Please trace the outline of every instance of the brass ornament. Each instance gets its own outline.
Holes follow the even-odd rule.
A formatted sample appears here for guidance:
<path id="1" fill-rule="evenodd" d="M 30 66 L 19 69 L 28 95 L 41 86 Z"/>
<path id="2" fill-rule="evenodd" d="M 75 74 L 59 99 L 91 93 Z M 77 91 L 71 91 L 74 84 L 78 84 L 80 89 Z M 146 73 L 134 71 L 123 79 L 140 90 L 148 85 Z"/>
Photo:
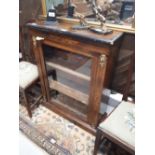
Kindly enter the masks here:
<path id="1" fill-rule="evenodd" d="M 32 38 L 33 43 L 33 47 L 36 47 L 36 37 L 34 35 Z"/>
<path id="2" fill-rule="evenodd" d="M 102 54 L 100 57 L 100 64 L 102 68 L 106 62 L 107 58 L 106 59 L 106 55 Z"/>
<path id="3" fill-rule="evenodd" d="M 45 38 L 38 36 L 34 36 L 32 37 L 33 45 L 35 48 L 37 45 L 37 41 L 44 40 Z"/>

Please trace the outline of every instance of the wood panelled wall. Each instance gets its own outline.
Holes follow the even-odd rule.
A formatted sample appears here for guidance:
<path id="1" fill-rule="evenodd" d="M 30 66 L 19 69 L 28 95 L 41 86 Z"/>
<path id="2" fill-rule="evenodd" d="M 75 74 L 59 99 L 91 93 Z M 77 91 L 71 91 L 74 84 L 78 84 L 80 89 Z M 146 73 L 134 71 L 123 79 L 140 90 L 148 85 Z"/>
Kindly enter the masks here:
<path id="1" fill-rule="evenodd" d="M 31 0 L 33 1 L 25 0 L 19 0 L 19 1 L 20 17 L 19 15 L 20 19 L 20 25 L 26 24 L 24 23 L 28 21 L 30 20 L 38 18 L 38 15 L 42 14 L 42 9 L 41 0 Z"/>
<path id="2" fill-rule="evenodd" d="M 30 51 L 29 43 L 28 39 L 29 40 L 28 34 L 27 32 L 27 28 L 24 26 L 27 22 L 32 21 L 36 21 L 34 20 L 38 18 L 38 15 L 42 14 L 42 7 L 41 0 L 19 0 L 19 20 L 20 34 L 20 38 L 23 38 L 21 39 L 20 40 L 20 50 L 23 54 L 24 59 L 31 61 L 33 61 L 33 58 L 32 51 Z"/>
<path id="3" fill-rule="evenodd" d="M 112 82 L 112 89 L 113 89 L 119 92 L 123 93 L 124 89 L 126 85 L 128 73 L 129 66 L 130 64 L 130 60 L 131 56 L 135 56 L 135 35 L 133 34 L 124 34 L 124 36 L 120 50 L 119 57 L 118 55 L 117 65 L 115 69 L 114 78 Z M 135 60 L 134 58 L 133 67 L 132 79 L 131 83 L 129 93 L 130 96 L 135 97 Z"/>

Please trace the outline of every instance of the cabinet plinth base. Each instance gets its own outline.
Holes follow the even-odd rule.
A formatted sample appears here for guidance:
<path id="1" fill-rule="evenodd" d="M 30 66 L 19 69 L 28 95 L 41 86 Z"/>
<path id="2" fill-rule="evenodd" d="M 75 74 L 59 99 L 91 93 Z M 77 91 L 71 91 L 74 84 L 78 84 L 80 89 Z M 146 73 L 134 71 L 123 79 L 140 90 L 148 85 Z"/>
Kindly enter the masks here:
<path id="1" fill-rule="evenodd" d="M 44 106 L 49 109 L 63 117 L 69 120 L 75 124 L 76 125 L 82 128 L 88 132 L 94 135 L 96 134 L 96 128 L 93 127 L 86 122 L 73 115 L 68 112 L 62 110 L 57 106 L 48 102 L 44 102 L 42 103 L 43 105 Z"/>

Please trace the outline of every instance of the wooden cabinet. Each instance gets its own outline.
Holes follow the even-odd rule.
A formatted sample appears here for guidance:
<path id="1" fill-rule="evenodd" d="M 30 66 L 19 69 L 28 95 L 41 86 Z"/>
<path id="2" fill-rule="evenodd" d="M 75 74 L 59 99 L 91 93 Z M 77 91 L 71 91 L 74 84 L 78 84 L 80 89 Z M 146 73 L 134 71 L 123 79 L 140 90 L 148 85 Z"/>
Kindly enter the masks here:
<path id="1" fill-rule="evenodd" d="M 113 73 L 113 69 L 115 64 L 115 60 L 118 54 L 118 50 L 122 33 L 114 31 L 112 34 L 106 35 L 96 34 L 87 30 L 73 30 L 71 24 L 63 23 L 52 23 L 50 24 L 42 21 L 37 23 L 30 23 L 27 25 L 29 28 L 29 33 L 33 41 L 31 41 L 36 60 L 38 65 L 41 79 L 41 83 L 44 87 L 44 92 L 43 94 L 46 100 L 43 104 L 50 109 L 84 128 L 93 133 L 95 133 L 95 129 L 98 123 L 99 118 L 99 114 L 101 95 L 104 88 L 108 86 Z"/>

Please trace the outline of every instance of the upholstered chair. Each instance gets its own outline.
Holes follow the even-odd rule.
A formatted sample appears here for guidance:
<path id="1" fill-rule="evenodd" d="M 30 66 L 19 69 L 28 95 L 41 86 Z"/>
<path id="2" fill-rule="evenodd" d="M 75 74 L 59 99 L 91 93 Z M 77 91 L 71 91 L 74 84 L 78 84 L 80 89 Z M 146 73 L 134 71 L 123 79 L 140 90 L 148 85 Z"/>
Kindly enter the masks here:
<path id="1" fill-rule="evenodd" d="M 95 145 L 94 150 L 94 155 L 97 155 L 97 152 L 100 146 L 102 140 L 105 138 L 109 139 L 109 140 L 117 145 L 118 145 L 128 152 L 132 154 L 136 153 L 135 152 L 135 116 L 134 109 L 135 105 L 132 103 L 124 101 L 122 101 L 114 111 L 101 123 L 100 124 L 97 130 L 96 137 Z"/>
<path id="2" fill-rule="evenodd" d="M 19 62 L 19 89 L 20 91 L 23 95 L 24 101 L 29 117 L 32 117 L 31 104 L 30 104 L 28 96 L 28 90 L 31 89 L 32 86 L 37 82 L 39 78 L 39 74 L 37 66 L 29 62 L 24 61 L 20 61 L 22 62 Z M 36 105 L 42 97 L 42 95 L 40 95 L 35 102 Z"/>

